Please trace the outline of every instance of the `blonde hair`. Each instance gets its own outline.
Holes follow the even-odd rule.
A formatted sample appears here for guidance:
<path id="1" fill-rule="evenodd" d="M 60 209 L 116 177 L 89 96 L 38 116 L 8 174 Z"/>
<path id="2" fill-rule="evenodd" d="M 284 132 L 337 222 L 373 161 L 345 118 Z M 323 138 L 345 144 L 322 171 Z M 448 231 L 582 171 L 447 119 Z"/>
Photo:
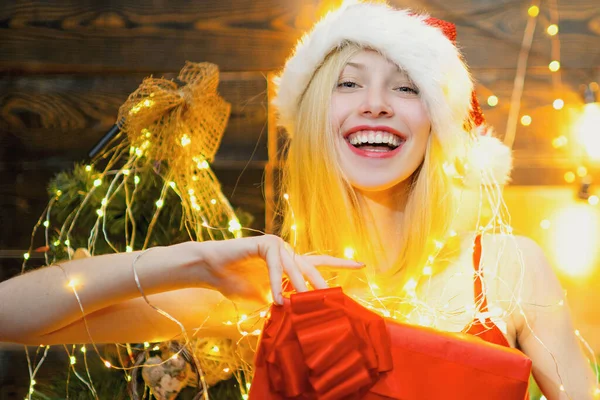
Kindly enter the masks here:
<path id="1" fill-rule="evenodd" d="M 360 260 L 373 260 L 374 251 L 381 248 L 381 241 L 368 235 L 366 226 L 367 210 L 353 187 L 345 177 L 339 164 L 338 150 L 330 118 L 330 108 L 332 93 L 342 70 L 349 60 L 365 48 L 353 43 L 345 43 L 328 55 L 312 78 L 301 99 L 293 132 L 289 132 L 292 138 L 288 143 L 287 156 L 282 172 L 282 192 L 289 195 L 288 200 L 279 204 L 284 218 L 280 234 L 292 244 L 299 253 L 324 253 L 340 257 L 344 255 L 344 249 L 350 247 L 355 250 L 356 258 Z M 402 227 L 402 242 L 397 245 L 400 260 L 397 266 L 384 275 L 388 278 L 393 278 L 395 288 L 412 278 L 418 279 L 431 254 L 437 252 L 436 244 L 445 239 L 450 231 L 457 204 L 455 192 L 452 188 L 451 178 L 444 172 L 443 164 L 447 153 L 433 132 L 429 137 L 424 161 L 412 177 Z M 443 253 L 453 250 L 453 246 L 446 246 Z"/>

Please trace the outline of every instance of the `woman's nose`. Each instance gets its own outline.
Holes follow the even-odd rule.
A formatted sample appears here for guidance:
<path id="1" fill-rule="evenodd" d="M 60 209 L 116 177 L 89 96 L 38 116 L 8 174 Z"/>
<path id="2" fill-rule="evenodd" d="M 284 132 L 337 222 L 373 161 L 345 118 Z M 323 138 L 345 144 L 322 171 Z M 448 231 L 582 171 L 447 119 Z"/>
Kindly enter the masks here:
<path id="1" fill-rule="evenodd" d="M 360 108 L 360 112 L 362 115 L 374 118 L 385 116 L 389 117 L 389 116 L 393 115 L 393 109 L 390 105 L 388 100 L 382 90 L 373 88 L 365 92 L 365 98 Z"/>

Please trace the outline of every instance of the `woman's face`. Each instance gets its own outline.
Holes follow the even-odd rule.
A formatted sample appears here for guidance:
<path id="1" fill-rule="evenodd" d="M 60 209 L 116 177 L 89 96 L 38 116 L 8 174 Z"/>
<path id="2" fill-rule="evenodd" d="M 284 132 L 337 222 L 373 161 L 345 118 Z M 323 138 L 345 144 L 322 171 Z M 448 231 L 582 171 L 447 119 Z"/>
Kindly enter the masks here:
<path id="1" fill-rule="evenodd" d="M 341 166 L 346 176 L 355 188 L 365 191 L 379 191 L 389 189 L 406 180 L 413 174 L 423 161 L 431 125 L 425 108 L 419 96 L 419 90 L 411 81 L 407 75 L 394 64 L 375 51 L 363 50 L 350 60 L 341 73 L 332 96 L 332 120 L 341 154 Z"/>

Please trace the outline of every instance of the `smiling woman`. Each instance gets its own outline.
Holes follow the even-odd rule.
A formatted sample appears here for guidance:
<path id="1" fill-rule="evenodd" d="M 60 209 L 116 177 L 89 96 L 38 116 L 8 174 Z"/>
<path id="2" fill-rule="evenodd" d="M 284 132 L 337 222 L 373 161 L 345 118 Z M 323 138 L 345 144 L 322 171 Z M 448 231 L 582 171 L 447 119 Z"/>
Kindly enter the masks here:
<path id="1" fill-rule="evenodd" d="M 290 138 L 288 156 L 283 169 L 283 239 L 274 235 L 197 243 L 192 242 L 154 249 L 148 255 L 138 252 L 95 257 L 46 268 L 0 283 L 0 340 L 37 344 L 97 341 L 123 342 L 167 339 L 202 325 L 204 332 L 234 338 L 241 334 L 231 327 L 237 313 L 266 305 L 270 292 L 275 303 L 262 336 L 263 343 L 275 343 L 269 327 L 278 326 L 275 318 L 290 310 L 293 315 L 281 331 L 298 340 L 256 361 L 263 368 L 268 361 L 271 382 L 285 393 L 273 398 L 345 399 L 355 388 L 335 380 L 321 385 L 329 376 L 346 376 L 367 365 L 354 378 L 364 383 L 359 394 L 392 378 L 415 390 L 411 397 L 395 392 L 396 398 L 475 398 L 464 391 L 483 385 L 478 376 L 449 370 L 442 379 L 454 379 L 454 392 L 443 393 L 446 384 L 432 385 L 429 364 L 402 369 L 390 361 L 385 345 L 404 335 L 393 334 L 395 323 L 429 326 L 438 354 L 454 354 L 456 363 L 472 362 L 472 371 L 480 371 L 494 355 L 517 354 L 524 377 L 515 399 L 524 400 L 532 361 L 534 375 L 548 399 L 592 399 L 596 380 L 578 344 L 561 288 L 540 248 L 527 238 L 513 236 L 500 194 L 510 168 L 510 151 L 489 135 L 473 92 L 473 83 L 456 43 L 454 25 L 377 2 L 348 1 L 315 25 L 298 45 L 277 79 L 276 108 Z M 422 351 L 420 329 L 412 327 L 414 339 L 405 344 L 414 354 Z M 387 318 L 390 323 L 354 324 L 356 319 L 383 321 L 360 304 Z M 178 325 L 156 313 L 145 300 L 181 321 Z M 73 278 L 77 283 L 77 302 L 63 286 Z M 281 288 L 284 274 L 298 293 L 290 296 Z M 462 338 L 480 350 L 463 352 L 456 339 Z M 344 301 L 340 289 L 326 289 L 339 284 L 359 305 Z M 433 386 L 443 389 L 441 396 L 419 396 Z M 330 345 L 330 332 L 336 333 L 341 350 Z M 415 373 L 422 385 L 415 385 L 408 372 Z M 181 298 L 185 298 L 194 307 L 181 307 Z M 342 257 L 352 253 L 362 264 Z M 509 366 L 493 375 L 513 372 Z M 85 319 L 81 314 L 80 303 L 85 304 Z M 335 363 L 342 358 L 355 364 Z M 504 396 L 501 384 L 496 396 Z M 290 376 L 293 383 L 281 385 Z M 476 190 L 468 191 L 468 180 Z M 323 394 L 324 385 L 332 390 Z"/>

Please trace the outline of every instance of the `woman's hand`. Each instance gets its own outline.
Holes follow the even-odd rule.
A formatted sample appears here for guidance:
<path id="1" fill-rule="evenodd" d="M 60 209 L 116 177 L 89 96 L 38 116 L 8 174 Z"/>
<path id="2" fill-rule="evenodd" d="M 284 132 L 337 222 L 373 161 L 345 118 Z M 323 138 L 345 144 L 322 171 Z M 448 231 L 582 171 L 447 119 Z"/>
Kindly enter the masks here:
<path id="1" fill-rule="evenodd" d="M 294 287 L 298 292 L 308 291 L 306 280 L 316 289 L 320 289 L 328 287 L 326 282 L 316 268 L 318 266 L 325 266 L 348 269 L 359 269 L 365 265 L 355 261 L 328 256 L 305 256 L 294 253 L 289 245 L 280 238 L 274 235 L 261 236 L 217 241 L 203 242 L 202 260 L 208 273 L 209 278 L 207 283 L 211 288 L 219 291 L 224 295 L 232 299 L 239 298 L 264 302 L 268 300 L 269 282 L 273 300 L 278 304 L 283 304 L 282 287 L 282 279 L 285 273 Z"/>

